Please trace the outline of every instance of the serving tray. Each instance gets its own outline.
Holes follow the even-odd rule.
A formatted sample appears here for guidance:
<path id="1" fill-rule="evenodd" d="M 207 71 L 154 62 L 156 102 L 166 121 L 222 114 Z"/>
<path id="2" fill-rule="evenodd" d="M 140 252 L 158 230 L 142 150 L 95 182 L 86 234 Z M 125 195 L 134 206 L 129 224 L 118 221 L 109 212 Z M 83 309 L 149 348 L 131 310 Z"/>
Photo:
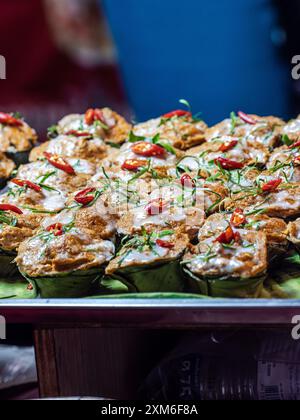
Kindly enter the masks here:
<path id="1" fill-rule="evenodd" d="M 71 324 L 81 325 L 91 325 L 107 327 L 148 328 L 152 329 L 161 328 L 191 328 L 217 326 L 223 327 L 242 326 L 288 326 L 292 327 L 292 321 L 295 316 L 300 316 L 300 300 L 265 300 L 217 299 L 213 300 L 209 299 L 198 300 L 192 299 L 79 299 L 44 300 L 37 299 L 33 300 L 1 300 L 0 305 L 0 314 L 6 318 L 7 323 L 20 323 L 49 324 L 59 326 L 63 326 Z"/>

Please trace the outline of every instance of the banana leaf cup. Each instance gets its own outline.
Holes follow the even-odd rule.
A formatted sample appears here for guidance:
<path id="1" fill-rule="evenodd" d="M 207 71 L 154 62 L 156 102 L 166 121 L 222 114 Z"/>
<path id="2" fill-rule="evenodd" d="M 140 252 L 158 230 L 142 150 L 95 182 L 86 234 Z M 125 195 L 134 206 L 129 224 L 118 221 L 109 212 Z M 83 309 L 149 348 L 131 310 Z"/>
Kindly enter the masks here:
<path id="1" fill-rule="evenodd" d="M 76 271 L 72 271 L 61 274 L 55 274 L 51 276 L 31 277 L 24 273 L 22 274 L 27 280 L 37 291 L 41 298 L 79 298 L 88 296 L 97 292 L 98 288 L 98 284 L 97 280 L 102 276 L 104 270 L 97 269 L 95 270 L 88 270 L 80 272 Z"/>
<path id="2" fill-rule="evenodd" d="M 34 129 L 33 129 L 24 121 L 20 115 L 13 115 L 9 114 L 1 113 L 0 136 L 0 151 L 6 154 L 9 158 L 13 160 L 17 166 L 28 162 L 29 154 L 32 149 L 37 142 L 37 135 Z"/>
<path id="3" fill-rule="evenodd" d="M 102 290 L 113 291 L 119 294 L 121 289 L 123 293 L 183 292 L 186 289 L 182 277 L 180 265 L 181 258 L 189 242 L 187 235 L 177 231 L 163 231 L 150 234 L 144 231 L 141 236 L 135 236 L 130 239 L 126 238 L 123 242 L 123 246 L 115 259 L 111 261 L 106 270 L 105 286 L 102 281 Z"/>
<path id="4" fill-rule="evenodd" d="M 0 300 L 13 299 L 36 299 L 37 295 L 36 289 L 28 283 L 25 279 L 17 277 L 18 278 L 10 279 L 4 278 L 0 278 Z"/>
<path id="5" fill-rule="evenodd" d="M 96 292 L 98 285 L 98 280 L 103 274 L 105 266 L 114 255 L 115 249 L 113 242 L 96 238 L 91 230 L 75 227 L 73 222 L 65 225 L 58 223 L 49 226 L 44 230 L 21 244 L 16 260 L 21 274 L 35 287 L 42 298 L 71 298 L 87 296 Z"/>
<path id="6" fill-rule="evenodd" d="M 132 126 L 120 115 L 109 108 L 104 108 L 100 109 L 88 109 L 85 114 L 73 114 L 65 116 L 58 124 L 55 129 L 57 134 L 66 135 L 74 135 L 80 136 L 81 132 L 87 133 L 92 137 L 101 139 L 109 145 L 118 145 L 123 143 L 128 139 Z"/>
<path id="7" fill-rule="evenodd" d="M 21 242 L 33 235 L 35 230 L 37 227 L 36 218 L 29 215 L 20 214 L 21 211 L 17 207 L 5 204 L 0 204 L 0 278 L 13 278 L 14 276 L 19 274 L 15 261 L 17 254 L 17 250 Z"/>
<path id="8" fill-rule="evenodd" d="M 300 251 L 300 219 L 298 219 L 293 222 L 290 222 L 288 226 L 288 237 L 289 241 L 293 244 L 298 251 Z"/>
<path id="9" fill-rule="evenodd" d="M 216 201 L 220 201 L 223 199 L 220 193 L 213 194 L 213 199 L 202 185 L 186 188 L 178 180 L 169 182 L 159 188 L 157 186 L 148 197 L 139 203 L 139 205 L 134 207 L 121 218 L 118 223 L 118 233 L 121 235 L 129 235 L 140 234 L 144 229 L 148 232 L 171 228 L 180 229 L 189 236 L 191 240 L 195 239 L 201 226 L 203 225 L 206 215 L 206 211 L 209 207 L 213 207 L 213 201 L 217 206 Z"/>
<path id="10" fill-rule="evenodd" d="M 96 165 L 88 161 L 81 159 L 72 159 L 64 158 L 61 162 L 61 168 L 54 166 L 56 162 L 49 157 L 45 158 L 25 165 L 21 165 L 16 172 L 15 179 L 26 181 L 33 183 L 45 191 L 60 191 L 68 193 L 85 188 L 87 183 L 94 174 L 96 170 Z"/>
<path id="11" fill-rule="evenodd" d="M 191 291 L 195 293 L 205 294 L 212 297 L 227 298 L 257 298 L 261 292 L 266 275 L 268 265 L 267 238 L 265 233 L 248 230 L 244 228 L 236 229 L 221 215 L 217 215 L 209 218 L 199 233 L 199 245 L 191 247 L 184 257 L 182 264 L 184 274 Z M 218 220 L 216 216 L 220 216 Z"/>
<path id="12" fill-rule="evenodd" d="M 257 298 L 260 296 L 266 277 L 265 272 L 261 277 L 246 279 L 231 277 L 201 277 L 196 275 L 189 269 L 183 267 L 185 278 L 191 292 L 196 294 L 196 293 L 210 297 L 217 298 Z"/>
<path id="13" fill-rule="evenodd" d="M 0 249 L 0 273 L 1 277 L 6 278 L 12 278 L 17 275 L 19 274 L 18 269 L 14 261 L 17 255 L 17 252 L 11 252 Z"/>
<path id="14" fill-rule="evenodd" d="M 295 254 L 286 261 L 286 265 L 279 270 L 270 274 L 270 276 L 266 284 L 266 289 L 269 294 L 268 298 L 287 299 L 300 299 L 300 258 L 299 254 Z"/>
<path id="15" fill-rule="evenodd" d="M 177 111 L 168 113 L 163 116 L 139 124 L 134 127 L 134 134 L 137 136 L 153 137 L 159 134 L 162 139 L 167 139 L 171 143 L 173 147 L 182 150 L 186 150 L 194 146 L 201 144 L 205 141 L 205 130 L 208 128 L 204 121 L 192 115 L 192 112 L 186 111 Z"/>
<path id="16" fill-rule="evenodd" d="M 4 188 L 6 185 L 9 178 L 13 172 L 15 168 L 15 163 L 10 159 L 6 157 L 4 153 L 0 153 L 0 189 Z"/>

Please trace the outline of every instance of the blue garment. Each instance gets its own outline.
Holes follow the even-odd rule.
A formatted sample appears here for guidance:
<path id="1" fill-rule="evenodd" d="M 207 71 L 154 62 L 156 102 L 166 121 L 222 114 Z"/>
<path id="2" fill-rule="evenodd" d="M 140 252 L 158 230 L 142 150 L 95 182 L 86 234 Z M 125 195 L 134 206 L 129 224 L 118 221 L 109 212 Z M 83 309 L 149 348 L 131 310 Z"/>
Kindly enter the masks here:
<path id="1" fill-rule="evenodd" d="M 276 10 L 272 6 L 272 0 L 103 0 L 118 50 L 120 66 L 129 100 L 139 121 L 179 108 L 178 99 L 184 98 L 191 102 L 194 113 L 202 110 L 204 119 L 211 124 L 229 115 L 230 111 L 242 109 L 246 112 L 267 115 L 271 114 L 286 117 L 289 111 L 289 86 L 291 78 L 289 65 L 281 62 L 278 49 L 274 42 L 277 24 Z"/>

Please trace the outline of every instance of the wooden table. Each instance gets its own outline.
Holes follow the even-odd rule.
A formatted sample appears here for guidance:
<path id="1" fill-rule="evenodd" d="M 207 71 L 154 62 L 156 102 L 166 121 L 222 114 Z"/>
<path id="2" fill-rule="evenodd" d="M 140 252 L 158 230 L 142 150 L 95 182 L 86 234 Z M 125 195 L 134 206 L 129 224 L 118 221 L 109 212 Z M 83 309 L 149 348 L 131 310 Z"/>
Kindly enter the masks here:
<path id="1" fill-rule="evenodd" d="M 136 399 L 138 389 L 145 377 L 173 347 L 182 331 L 193 330 L 203 330 L 251 328 L 291 328 L 291 320 L 296 315 L 300 315 L 300 301 L 229 301 L 225 300 L 197 301 L 157 301 L 137 300 L 133 301 L 99 300 L 39 301 L 31 302 L 3 301 L 0 306 L 0 313 L 5 316 L 8 323 L 30 323 L 34 325 L 34 337 L 41 397 L 93 396 L 120 399 Z"/>

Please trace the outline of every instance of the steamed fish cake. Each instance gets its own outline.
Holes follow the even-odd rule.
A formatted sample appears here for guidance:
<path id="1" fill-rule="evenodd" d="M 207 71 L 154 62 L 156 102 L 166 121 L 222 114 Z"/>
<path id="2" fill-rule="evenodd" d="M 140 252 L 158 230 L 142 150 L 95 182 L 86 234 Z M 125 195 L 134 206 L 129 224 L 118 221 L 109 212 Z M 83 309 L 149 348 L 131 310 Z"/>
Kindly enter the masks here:
<path id="1" fill-rule="evenodd" d="M 100 266 L 111 259 L 114 253 L 114 244 L 109 241 L 105 241 L 95 238 L 92 231 L 87 229 L 82 229 L 66 225 L 62 226 L 57 224 L 56 226 L 52 226 L 41 232 L 28 240 L 20 246 L 17 261 L 19 267 L 21 271 L 30 277 L 35 277 L 53 275 L 63 272 L 71 272 L 77 270 L 88 270 Z"/>
<path id="2" fill-rule="evenodd" d="M 0 154 L 0 188 L 2 188 L 5 184 L 6 180 L 10 177 L 15 168 L 15 163 L 10 159 L 5 156 L 5 154 L 1 153 Z"/>
<path id="3" fill-rule="evenodd" d="M 56 189 L 61 191 L 68 192 L 76 191 L 78 189 L 85 186 L 90 179 L 96 172 L 96 166 L 92 163 L 88 161 L 80 159 L 62 158 L 56 158 L 51 155 L 47 155 L 44 159 L 26 165 L 22 165 L 18 170 L 15 177 L 18 179 L 31 181 L 37 185 Z"/>
<path id="4" fill-rule="evenodd" d="M 267 240 L 266 235 L 262 232 L 253 231 L 243 228 L 236 228 L 221 217 L 219 218 L 214 215 L 209 218 L 199 232 L 199 245 L 192 247 L 187 252 L 183 261 L 184 270 L 187 278 L 190 282 L 190 286 L 196 291 L 216 297 L 256 297 L 260 291 L 266 274 L 268 265 Z"/>
<path id="5" fill-rule="evenodd" d="M 207 127 L 203 121 L 194 118 L 190 111 L 177 110 L 166 114 L 164 116 L 139 124 L 134 127 L 134 134 L 137 136 L 148 137 L 153 137 L 159 134 L 161 138 L 170 141 L 173 147 L 181 150 L 185 150 L 189 148 L 200 144 L 205 141 L 204 134 Z"/>
<path id="6" fill-rule="evenodd" d="M 288 233 L 290 242 L 291 242 L 299 248 L 300 246 L 300 219 L 298 219 L 294 221 L 289 223 L 288 228 Z"/>
<path id="7" fill-rule="evenodd" d="M 7 204 L 0 204 L 0 276 L 4 278 L 17 276 L 18 274 L 17 268 L 14 261 L 17 251 L 21 243 L 28 238 L 34 235 L 34 233 L 38 226 L 39 221 L 36 217 L 29 215 L 24 215 L 21 210 L 15 206 Z"/>
<path id="8" fill-rule="evenodd" d="M 282 128 L 281 133 L 282 131 L 282 136 L 287 136 L 289 140 L 293 143 L 294 142 L 298 142 L 300 139 L 300 115 L 295 119 L 290 121 L 285 125 Z"/>
<path id="9" fill-rule="evenodd" d="M 39 224 L 36 219 L 36 218 L 31 215 L 24 215 L 20 209 L 15 206 L 7 204 L 0 204 L 0 249 L 7 251 L 16 251 L 22 241 L 29 237 L 33 235 Z"/>
<path id="10" fill-rule="evenodd" d="M 105 265 L 113 258 L 115 251 L 115 247 L 112 241 L 97 238 L 92 230 L 77 228 L 72 223 L 67 225 L 57 224 L 51 225 L 46 229 L 41 231 L 31 238 L 25 241 L 20 245 L 18 255 L 16 259 L 17 264 L 20 271 L 30 282 L 36 285 L 42 297 L 76 297 L 85 296 L 91 293 L 98 277 L 102 274 Z"/>
<path id="11" fill-rule="evenodd" d="M 118 222 L 118 233 L 124 235 L 132 235 L 140 232 L 143 230 L 150 232 L 153 230 L 163 230 L 169 228 L 174 228 L 179 227 L 193 238 L 204 221 L 205 217 L 205 194 L 202 188 L 198 193 L 194 194 L 192 189 L 186 189 L 177 184 L 172 184 L 154 190 L 147 199 L 134 208 L 130 209 Z M 212 198 L 216 200 L 216 195 Z M 209 203 L 211 202 L 208 196 Z"/>
<path id="12" fill-rule="evenodd" d="M 268 148 L 261 144 L 253 144 L 251 141 L 241 137 L 226 136 L 222 136 L 208 142 L 198 147 L 190 149 L 186 151 L 186 157 L 198 158 L 201 169 L 209 166 L 210 162 L 215 162 L 216 159 L 221 158 L 236 162 L 245 166 L 254 164 L 259 165 L 265 165 L 269 156 Z"/>
<path id="13" fill-rule="evenodd" d="M 180 292 L 184 290 L 185 285 L 182 276 L 180 265 L 181 258 L 189 242 L 187 235 L 177 229 L 148 233 L 144 232 L 140 235 L 136 235 L 132 238 L 123 240 L 122 246 L 115 259 L 111 260 L 106 270 L 106 274 L 108 278 L 105 285 L 109 287 L 111 281 L 117 281 L 131 291 L 146 293 L 157 292 Z"/>
<path id="14" fill-rule="evenodd" d="M 178 153 L 166 142 L 160 142 L 158 137 L 156 138 L 149 138 L 145 139 L 143 138 L 139 141 L 129 142 L 124 144 L 121 149 L 111 153 L 108 159 L 104 163 L 104 168 L 116 168 L 127 172 L 133 174 L 143 169 L 155 171 L 160 176 L 167 176 L 168 170 L 173 169 L 176 165 Z"/>
<path id="15" fill-rule="evenodd" d="M 169 262 L 178 258 L 183 255 L 185 249 L 189 241 L 187 236 L 177 229 L 173 230 L 169 230 L 155 231 L 151 233 L 145 233 L 141 235 L 136 235 L 124 243 L 116 258 L 111 261 L 106 269 L 106 274 L 110 275 L 122 268 L 143 266 L 155 263 Z"/>
<path id="16" fill-rule="evenodd" d="M 107 154 L 108 147 L 101 138 L 91 138 L 89 135 L 78 137 L 74 135 L 59 135 L 58 137 L 35 148 L 32 151 L 29 158 L 31 162 L 45 158 L 45 152 L 54 156 L 59 156 L 65 158 L 82 159 L 89 160 L 96 163 L 102 160 Z"/>
<path id="17" fill-rule="evenodd" d="M 37 213 L 43 214 L 60 212 L 65 206 L 67 198 L 66 194 L 54 188 L 50 188 L 33 183 L 31 181 L 15 178 L 8 183 L 8 189 L 4 194 L 0 195 L 0 204 L 9 204 L 17 206 L 22 210 L 24 214 Z"/>
<path id="18" fill-rule="evenodd" d="M 18 115 L 9 114 L 0 112 L 0 152 L 6 154 L 13 159 L 15 163 L 19 164 L 28 161 L 28 155 L 32 148 L 37 142 L 37 135 L 36 131 L 32 128 Z"/>
<path id="19" fill-rule="evenodd" d="M 218 137 L 229 136 L 241 137 L 250 142 L 254 148 L 257 145 L 262 145 L 268 148 L 273 148 L 277 146 L 281 137 L 281 129 L 285 123 L 280 119 L 272 116 L 262 117 L 255 115 L 248 115 L 243 112 L 239 112 L 238 114 L 232 113 L 230 118 L 208 129 L 205 134 L 206 141 L 211 141 Z"/>
<path id="20" fill-rule="evenodd" d="M 267 168 L 270 173 L 274 174 L 274 176 L 280 177 L 289 182 L 300 182 L 300 144 L 296 144 L 289 146 L 285 146 L 275 149 L 271 155 L 267 164 Z"/>
<path id="21" fill-rule="evenodd" d="M 245 190 L 237 191 L 225 203 L 225 208 L 228 210 L 239 208 L 244 210 L 248 213 L 255 213 L 260 212 L 272 217 L 286 218 L 299 216 L 300 212 L 300 184 L 296 183 L 287 183 L 281 178 L 275 178 L 267 174 L 256 181 L 256 185 Z"/>
<path id="22" fill-rule="evenodd" d="M 58 133 L 64 135 L 73 135 L 78 137 L 83 136 L 86 134 L 95 138 L 101 139 L 109 143 L 114 143 L 118 144 L 123 143 L 127 139 L 132 127 L 122 116 L 108 108 L 103 108 L 101 109 L 88 109 L 84 115 L 76 114 L 66 116 L 58 123 L 57 130 Z"/>

